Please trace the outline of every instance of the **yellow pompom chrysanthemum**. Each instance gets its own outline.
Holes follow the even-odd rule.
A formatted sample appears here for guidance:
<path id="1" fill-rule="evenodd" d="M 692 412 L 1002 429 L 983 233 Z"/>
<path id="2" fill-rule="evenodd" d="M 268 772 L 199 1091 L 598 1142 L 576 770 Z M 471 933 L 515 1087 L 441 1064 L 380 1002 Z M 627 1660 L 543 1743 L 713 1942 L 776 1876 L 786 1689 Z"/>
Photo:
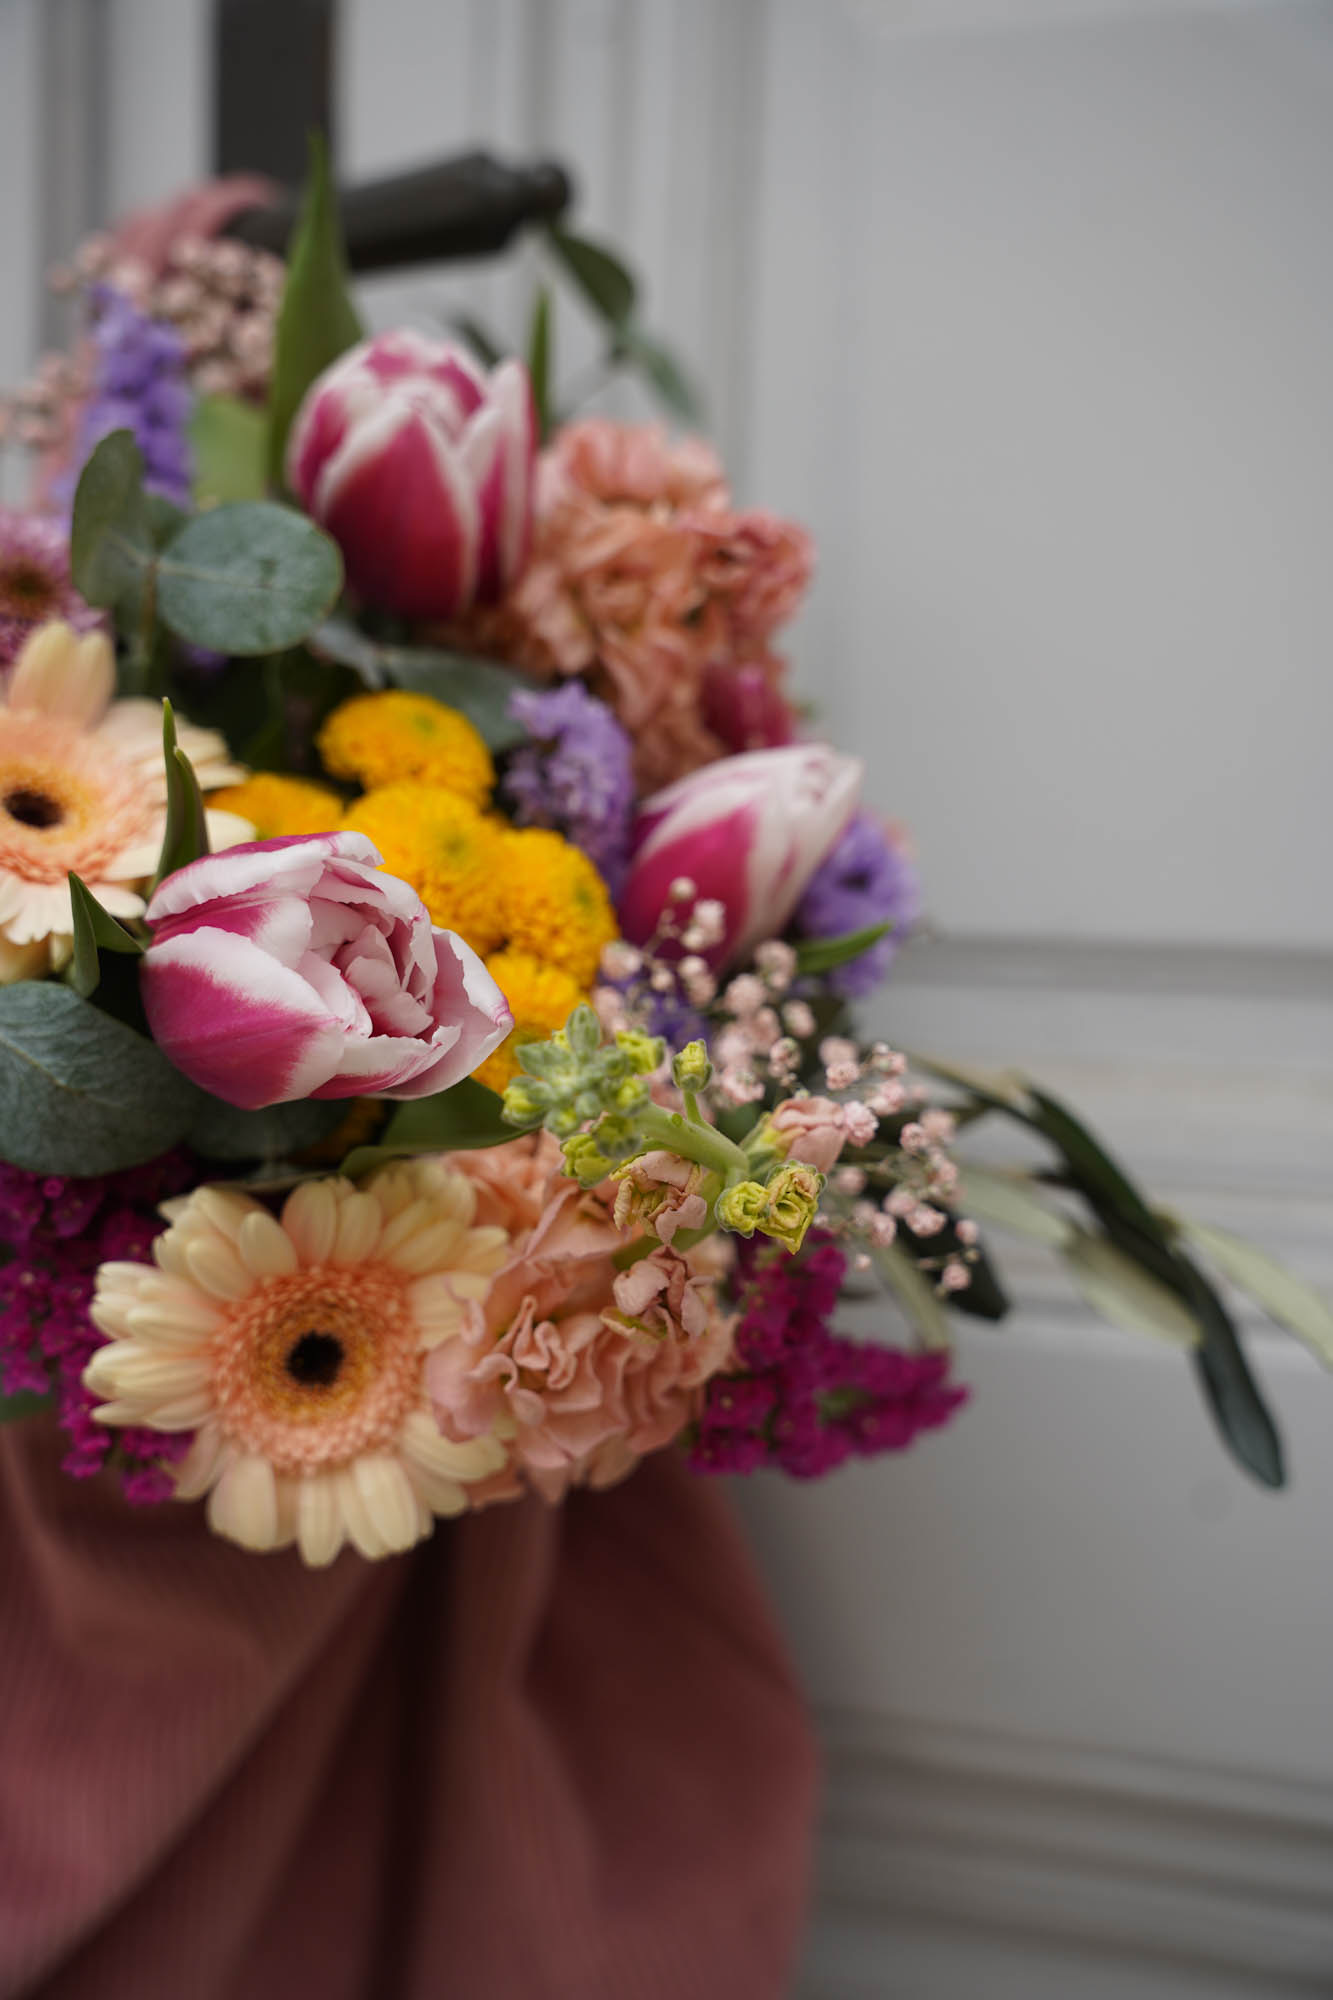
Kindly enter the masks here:
<path id="1" fill-rule="evenodd" d="M 215 803 L 253 823 L 257 840 L 313 834 L 338 828 L 344 811 L 343 801 L 332 789 L 312 781 L 276 773 L 260 772 L 214 795 Z"/>
<path id="2" fill-rule="evenodd" d="M 595 867 L 581 851 L 554 831 L 533 828 L 503 831 L 501 837 L 499 897 L 505 937 L 510 947 L 568 973 L 583 989 L 591 985 L 603 950 L 619 934 L 608 891 Z"/>
<path id="3" fill-rule="evenodd" d="M 488 802 L 495 779 L 494 766 L 484 739 L 464 715 L 429 696 L 404 690 L 392 689 L 358 695 L 338 706 L 324 722 L 317 739 L 319 752 L 328 773 L 372 789 L 400 781 L 417 780 L 439 786 L 478 807 Z"/>
<path id="4" fill-rule="evenodd" d="M 475 1072 L 476 1080 L 499 1093 L 519 1070 L 514 1051 L 525 1042 L 544 1040 L 564 1025 L 572 1011 L 586 995 L 571 975 L 522 951 L 510 949 L 496 953 L 487 959 L 487 969 L 507 998 L 516 1023 L 512 1032 Z"/>
<path id="5" fill-rule="evenodd" d="M 414 886 L 437 925 L 455 931 L 482 956 L 506 938 L 507 924 L 498 891 L 503 862 L 503 829 L 464 799 L 434 784 L 406 781 L 375 788 L 347 807 L 341 824 L 365 834 L 382 853 L 386 870 Z"/>

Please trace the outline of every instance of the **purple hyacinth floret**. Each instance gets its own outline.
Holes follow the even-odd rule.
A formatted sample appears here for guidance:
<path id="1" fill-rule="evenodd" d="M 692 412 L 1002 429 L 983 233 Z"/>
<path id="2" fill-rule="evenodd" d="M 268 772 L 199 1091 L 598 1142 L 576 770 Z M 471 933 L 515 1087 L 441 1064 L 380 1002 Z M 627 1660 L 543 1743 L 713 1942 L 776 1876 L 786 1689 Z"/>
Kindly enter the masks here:
<path id="1" fill-rule="evenodd" d="M 502 784 L 518 825 L 554 827 L 573 841 L 592 861 L 615 896 L 626 872 L 633 798 L 630 739 L 610 709 L 573 679 L 552 690 L 517 691 L 509 701 L 509 714 L 528 731 L 533 741 L 513 754 Z"/>
<path id="2" fill-rule="evenodd" d="M 967 1390 L 948 1381 L 949 1355 L 941 1352 L 918 1353 L 838 1336 L 829 1326 L 845 1272 L 845 1256 L 828 1231 L 811 1230 L 800 1257 L 789 1256 L 755 1240 L 738 1247 L 737 1279 L 741 1289 L 741 1315 L 736 1334 L 737 1373 L 710 1380 L 690 1453 L 692 1470 L 741 1475 L 768 1465 L 802 1479 L 823 1476 L 851 1458 L 906 1448 L 920 1432 L 944 1425 L 967 1398 Z"/>
<path id="3" fill-rule="evenodd" d="M 833 938 L 888 921 L 894 930 L 863 953 L 825 975 L 829 989 L 850 1000 L 869 993 L 885 975 L 898 948 L 920 915 L 920 889 L 918 871 L 903 845 L 895 841 L 890 830 L 870 812 L 862 811 L 855 818 L 810 882 L 797 909 L 795 922 L 798 932 L 811 938 Z"/>
<path id="4" fill-rule="evenodd" d="M 71 505 L 78 473 L 97 444 L 111 432 L 125 427 L 132 432 L 144 457 L 144 486 L 181 507 L 189 505 L 192 464 L 187 428 L 193 404 L 185 373 L 186 350 L 176 329 L 139 311 L 125 295 L 107 284 L 91 287 L 93 360 L 91 396 L 80 417 L 72 471 L 56 487 L 56 497 Z"/>
<path id="5" fill-rule="evenodd" d="M 185 1154 L 177 1152 L 143 1166 L 87 1180 L 41 1175 L 0 1163 L 0 1245 L 8 1259 L 0 1264 L 0 1394 L 54 1393 L 56 1411 L 68 1441 L 62 1469 L 76 1478 L 98 1473 L 114 1449 L 126 1498 L 137 1505 L 169 1498 L 174 1484 L 168 1468 L 188 1450 L 189 1434 L 168 1435 L 142 1428 L 108 1429 L 92 1417 L 96 1400 L 82 1383 L 83 1369 L 103 1339 L 88 1316 L 99 1264 L 109 1261 L 149 1261 L 152 1242 L 163 1226 L 156 1204 L 190 1186 L 196 1177 Z"/>

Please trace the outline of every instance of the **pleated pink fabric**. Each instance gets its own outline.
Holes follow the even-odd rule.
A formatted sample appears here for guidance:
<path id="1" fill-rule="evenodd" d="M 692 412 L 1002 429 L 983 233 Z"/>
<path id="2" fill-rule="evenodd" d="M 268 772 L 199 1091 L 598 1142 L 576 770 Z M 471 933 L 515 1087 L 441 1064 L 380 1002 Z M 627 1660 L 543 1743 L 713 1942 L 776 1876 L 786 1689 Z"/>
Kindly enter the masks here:
<path id="1" fill-rule="evenodd" d="M 253 1557 L 210 1536 L 198 1508 L 128 1509 L 108 1480 L 77 1484 L 58 1473 L 59 1440 L 44 1422 L 0 1432 L 0 1995 L 57 2000 L 717 2000 L 776 2000 L 785 1992 L 804 1911 L 816 1772 L 808 1723 L 743 1545 L 719 1495 L 663 1453 L 621 1488 L 549 1511 L 533 1501 L 447 1523 L 413 1555 L 373 1565 L 345 1553 L 328 1572 L 306 1572 L 292 1553 Z"/>

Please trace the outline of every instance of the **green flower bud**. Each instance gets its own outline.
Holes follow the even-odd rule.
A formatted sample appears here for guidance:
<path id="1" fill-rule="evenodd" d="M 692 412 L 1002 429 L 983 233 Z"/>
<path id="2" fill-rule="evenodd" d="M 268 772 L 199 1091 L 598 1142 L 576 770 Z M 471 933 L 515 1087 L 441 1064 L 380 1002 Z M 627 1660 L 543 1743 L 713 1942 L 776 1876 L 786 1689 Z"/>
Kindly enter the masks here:
<path id="1" fill-rule="evenodd" d="M 764 1208 L 757 1226 L 765 1234 L 780 1242 L 793 1254 L 800 1248 L 806 1232 L 815 1218 L 825 1183 L 823 1174 L 805 1164 L 790 1161 L 778 1169 L 768 1183 Z"/>
<path id="2" fill-rule="evenodd" d="M 593 1133 L 576 1133 L 565 1140 L 562 1148 L 566 1172 L 586 1187 L 596 1186 L 608 1176 L 615 1163 L 602 1152 Z"/>
<path id="3" fill-rule="evenodd" d="M 528 1076 L 520 1075 L 512 1079 L 505 1089 L 503 1096 L 502 1117 L 506 1123 L 528 1127 L 541 1123 L 553 1100 L 553 1094 L 548 1084 Z"/>
<path id="4" fill-rule="evenodd" d="M 733 1183 L 718 1195 L 715 1206 L 715 1215 L 719 1226 L 749 1238 L 760 1225 L 768 1204 L 768 1191 L 761 1183 L 750 1180 Z"/>
<path id="5" fill-rule="evenodd" d="M 632 1068 L 640 1074 L 649 1074 L 659 1068 L 665 1058 L 665 1042 L 663 1038 L 650 1036 L 638 1030 L 619 1031 L 616 1036 L 616 1044 L 628 1059 Z"/>
<path id="6" fill-rule="evenodd" d="M 678 1089 L 698 1092 L 708 1087 L 713 1075 L 713 1066 L 709 1057 L 706 1043 L 701 1039 L 696 1039 L 674 1056 L 672 1066 L 673 1080 Z"/>

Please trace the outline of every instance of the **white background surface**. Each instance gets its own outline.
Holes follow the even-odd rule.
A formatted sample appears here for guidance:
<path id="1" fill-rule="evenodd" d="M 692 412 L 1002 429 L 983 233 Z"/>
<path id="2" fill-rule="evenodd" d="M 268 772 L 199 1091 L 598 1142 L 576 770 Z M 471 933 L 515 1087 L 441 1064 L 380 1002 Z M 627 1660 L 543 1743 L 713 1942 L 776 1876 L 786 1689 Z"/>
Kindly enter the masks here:
<path id="1" fill-rule="evenodd" d="M 869 764 L 869 796 L 916 827 L 938 941 L 907 952 L 879 1023 L 904 1044 L 1029 1066 L 1076 1098 L 1162 1195 L 1241 1227 L 1333 1287 L 1332 573 L 1329 464 L 1333 461 L 1333 6 L 1141 0 L 344 0 L 340 151 L 349 176 L 410 164 L 473 141 L 569 161 L 583 188 L 582 220 L 624 244 L 646 275 L 648 320 L 696 364 L 740 494 L 804 518 L 820 540 L 821 578 L 794 641 L 801 683 Z M 1100 1328 L 1041 1264 L 1014 1255 L 1015 1316 L 968 1336 L 959 1363 L 976 1399 L 950 1434 L 812 1489 L 758 1481 L 739 1497 L 830 1739 L 830 1819 L 808 1990 L 815 1995 L 1259 1996 L 1333 1991 L 1333 1564 L 1333 1383 L 1301 1349 L 1261 1331 L 1251 1349 L 1284 1424 L 1294 1481 L 1281 1499 L 1253 1490 L 1219 1452 L 1181 1357 Z M 206 8 L 197 0 L 107 0 L 110 206 L 167 193 L 207 165 Z M 12 376 L 31 336 L 34 0 L 0 0 L 0 358 Z M 374 316 L 431 319 L 463 299 L 515 331 L 528 278 L 524 267 L 376 283 Z M 556 331 L 568 374 L 587 357 L 575 311 Z"/>

